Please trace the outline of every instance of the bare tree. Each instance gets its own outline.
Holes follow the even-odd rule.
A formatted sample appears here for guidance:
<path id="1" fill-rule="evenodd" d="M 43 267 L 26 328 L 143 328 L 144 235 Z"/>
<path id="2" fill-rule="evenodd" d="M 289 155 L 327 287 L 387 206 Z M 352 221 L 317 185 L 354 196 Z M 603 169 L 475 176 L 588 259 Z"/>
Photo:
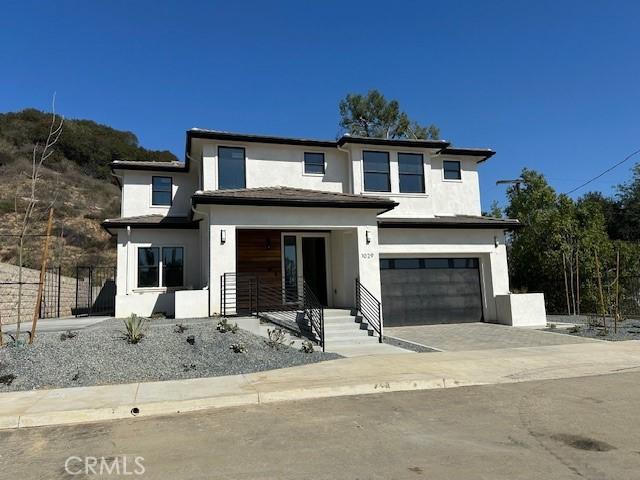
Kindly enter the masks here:
<path id="1" fill-rule="evenodd" d="M 24 243 L 29 231 L 35 210 L 39 203 L 38 194 L 38 188 L 40 183 L 43 165 L 51 156 L 55 152 L 53 148 L 60 138 L 63 129 L 64 117 L 58 116 L 55 112 L 55 93 L 52 102 L 52 109 L 51 120 L 47 138 L 42 146 L 38 141 L 34 146 L 32 154 L 31 171 L 28 176 L 29 180 L 27 186 L 28 191 L 25 197 L 19 198 L 19 193 L 16 194 L 15 205 L 16 214 L 22 217 L 20 225 L 20 231 L 18 235 L 18 287 L 17 320 L 15 342 L 19 341 L 21 328 L 23 277 Z M 23 213 L 19 211 L 19 203 L 25 203 Z"/>

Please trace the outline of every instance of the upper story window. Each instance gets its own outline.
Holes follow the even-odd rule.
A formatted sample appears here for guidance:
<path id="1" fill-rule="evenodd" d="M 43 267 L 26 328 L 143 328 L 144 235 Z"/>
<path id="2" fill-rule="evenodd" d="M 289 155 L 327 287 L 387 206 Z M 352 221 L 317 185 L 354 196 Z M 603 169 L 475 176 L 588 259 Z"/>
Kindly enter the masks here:
<path id="1" fill-rule="evenodd" d="M 156 176 L 152 176 L 152 206 L 172 206 L 172 177 Z"/>
<path id="2" fill-rule="evenodd" d="M 325 174 L 325 162 L 324 153 L 318 152 L 304 152 L 304 174 Z"/>
<path id="3" fill-rule="evenodd" d="M 137 288 L 180 287 L 184 285 L 184 251 L 183 247 L 148 247 L 138 248 L 138 271 Z M 160 259 L 160 250 L 163 256 Z"/>
<path id="4" fill-rule="evenodd" d="M 375 192 L 390 192 L 390 176 L 389 153 L 377 151 L 363 151 L 364 190 Z"/>
<path id="5" fill-rule="evenodd" d="M 229 189 L 246 188 L 246 180 L 245 149 L 240 147 L 218 147 L 218 189 Z"/>
<path id="6" fill-rule="evenodd" d="M 422 154 L 409 153 L 398 153 L 399 185 L 400 192 L 405 193 L 425 193 L 424 171 L 423 156 Z"/>
<path id="7" fill-rule="evenodd" d="M 447 180 L 461 180 L 461 167 L 459 161 L 443 161 L 444 179 Z"/>

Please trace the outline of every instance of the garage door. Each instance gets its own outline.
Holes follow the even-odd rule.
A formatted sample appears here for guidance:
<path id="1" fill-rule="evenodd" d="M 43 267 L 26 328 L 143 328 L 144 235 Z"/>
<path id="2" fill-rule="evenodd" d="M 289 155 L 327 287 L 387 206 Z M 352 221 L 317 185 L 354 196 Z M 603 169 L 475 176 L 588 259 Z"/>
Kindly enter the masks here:
<path id="1" fill-rule="evenodd" d="M 381 278 L 384 326 L 418 325 L 450 323 L 475 322 L 482 321 L 482 307 L 479 268 L 479 260 L 475 258 L 398 258 L 394 259 L 381 259 Z"/>

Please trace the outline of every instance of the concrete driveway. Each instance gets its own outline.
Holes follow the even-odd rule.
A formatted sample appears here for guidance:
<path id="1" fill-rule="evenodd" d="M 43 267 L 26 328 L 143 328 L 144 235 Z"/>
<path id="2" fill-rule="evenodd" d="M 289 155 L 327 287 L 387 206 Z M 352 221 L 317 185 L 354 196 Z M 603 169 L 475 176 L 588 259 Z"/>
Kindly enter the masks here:
<path id="1" fill-rule="evenodd" d="M 449 324 L 397 327 L 385 327 L 385 336 L 391 337 L 441 351 L 460 351 L 511 348 L 586 343 L 591 343 L 599 341 L 575 336 L 526 328 L 519 328 L 496 324 L 484 323 L 463 323 L 459 324 Z"/>

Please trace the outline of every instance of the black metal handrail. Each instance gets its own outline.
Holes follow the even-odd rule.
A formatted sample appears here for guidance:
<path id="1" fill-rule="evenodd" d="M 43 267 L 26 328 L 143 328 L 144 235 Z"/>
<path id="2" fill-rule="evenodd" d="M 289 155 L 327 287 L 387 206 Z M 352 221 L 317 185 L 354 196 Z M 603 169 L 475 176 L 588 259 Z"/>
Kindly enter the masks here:
<path id="1" fill-rule="evenodd" d="M 379 342 L 383 343 L 383 320 L 381 302 L 365 287 L 361 283 L 357 277 L 355 281 L 356 303 L 356 309 L 373 329 L 377 334 L 379 338 Z"/>
<path id="2" fill-rule="evenodd" d="M 306 329 L 312 328 L 308 333 L 313 333 L 324 350 L 325 346 L 324 331 L 324 308 L 308 285 L 303 281 L 302 295 L 296 290 L 286 289 L 281 285 L 268 282 L 254 274 L 235 273 L 230 272 L 221 275 L 221 315 L 225 317 L 242 314 L 253 315 L 259 317 L 267 313 L 288 313 L 290 317 L 289 322 L 298 323 L 298 315 L 300 312 L 309 323 Z"/>
<path id="3" fill-rule="evenodd" d="M 324 317 L 324 307 L 315 294 L 305 281 L 303 279 L 303 307 L 305 312 L 305 316 L 309 319 L 312 328 L 319 339 L 323 350 L 325 350 L 325 340 Z"/>

